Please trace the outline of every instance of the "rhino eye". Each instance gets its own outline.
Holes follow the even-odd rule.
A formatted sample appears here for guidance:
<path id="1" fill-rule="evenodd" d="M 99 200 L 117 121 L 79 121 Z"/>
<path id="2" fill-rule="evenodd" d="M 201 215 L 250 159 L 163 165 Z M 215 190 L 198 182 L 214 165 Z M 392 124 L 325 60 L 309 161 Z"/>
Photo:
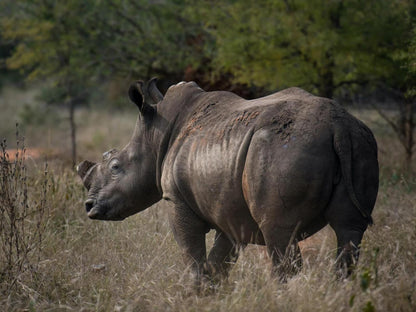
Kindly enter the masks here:
<path id="1" fill-rule="evenodd" d="M 113 159 L 109 164 L 109 167 L 111 171 L 116 172 L 120 170 L 120 164 L 118 160 L 117 159 Z"/>

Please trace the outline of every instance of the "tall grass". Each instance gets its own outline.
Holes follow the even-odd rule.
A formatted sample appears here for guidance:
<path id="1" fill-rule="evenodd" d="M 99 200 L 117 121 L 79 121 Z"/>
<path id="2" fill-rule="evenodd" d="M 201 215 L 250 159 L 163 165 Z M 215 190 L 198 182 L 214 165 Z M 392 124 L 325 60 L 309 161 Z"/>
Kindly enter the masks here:
<path id="1" fill-rule="evenodd" d="M 340 281 L 336 279 L 333 269 L 335 251 L 335 241 L 330 229 L 318 234 L 321 238 L 301 249 L 304 254 L 309 247 L 309 255 L 302 271 L 284 284 L 270 277 L 270 262 L 262 247 L 248 246 L 232 269 L 229 279 L 199 295 L 193 292 L 177 246 L 169 229 L 164 206 L 155 206 L 122 222 L 113 223 L 87 220 L 82 209 L 82 188 L 77 185 L 76 178 L 69 170 L 62 174 L 51 173 L 54 181 L 49 202 L 54 207 L 44 236 L 41 260 L 38 265 L 36 280 L 27 275 L 20 281 L 21 288 L 16 288 L 1 300 L 10 312 L 31 307 L 35 310 L 132 311 L 414 311 L 416 307 L 416 248 L 415 244 L 416 210 L 413 201 L 414 193 L 409 193 L 405 183 L 392 184 L 383 189 L 374 214 L 375 224 L 365 234 L 360 261 L 353 277 Z M 209 245 L 212 245 L 213 235 L 209 233 Z"/>

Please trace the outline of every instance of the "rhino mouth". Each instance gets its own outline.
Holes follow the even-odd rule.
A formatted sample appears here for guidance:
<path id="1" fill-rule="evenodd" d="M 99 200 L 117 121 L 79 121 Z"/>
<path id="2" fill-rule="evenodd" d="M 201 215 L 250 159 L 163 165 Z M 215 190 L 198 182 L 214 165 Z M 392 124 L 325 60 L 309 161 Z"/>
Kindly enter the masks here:
<path id="1" fill-rule="evenodd" d="M 106 205 L 98 204 L 95 200 L 91 199 L 89 199 L 85 202 L 87 213 L 87 215 L 90 219 L 99 220 L 120 221 L 125 219 L 125 217 L 121 216 L 122 215 L 113 212 L 115 211 Z"/>

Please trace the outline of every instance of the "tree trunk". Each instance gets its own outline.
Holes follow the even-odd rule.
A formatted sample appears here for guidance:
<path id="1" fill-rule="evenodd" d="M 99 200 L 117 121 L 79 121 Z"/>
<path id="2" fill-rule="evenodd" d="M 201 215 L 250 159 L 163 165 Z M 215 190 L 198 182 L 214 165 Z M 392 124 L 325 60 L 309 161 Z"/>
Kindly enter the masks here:
<path id="1" fill-rule="evenodd" d="M 401 167 L 409 173 L 412 169 L 413 148 L 415 143 L 414 138 L 414 132 L 416 127 L 414 119 L 415 104 L 414 100 L 410 99 L 405 99 L 403 96 L 402 101 L 399 107 L 399 114 L 398 119 L 394 119 L 390 117 L 381 109 L 376 106 L 374 106 L 380 115 L 388 124 L 392 128 L 396 134 L 400 142 L 404 149 L 404 153 L 405 153 L 403 158 L 404 162 Z"/>
<path id="2" fill-rule="evenodd" d="M 76 147 L 76 127 L 74 115 L 75 110 L 75 106 L 74 102 L 72 98 L 70 98 L 68 102 L 69 110 L 70 131 L 71 135 L 71 148 L 72 162 L 73 168 L 76 164 L 76 158 L 77 154 Z"/>
<path id="3" fill-rule="evenodd" d="M 333 77 L 333 73 L 331 72 L 326 72 L 321 78 L 321 84 L 319 90 L 319 95 L 323 97 L 331 99 L 333 98 L 334 86 Z"/>
<path id="4" fill-rule="evenodd" d="M 320 75 L 319 80 L 320 78 L 319 85 L 319 89 L 318 91 L 320 96 L 321 96 L 332 99 L 335 88 L 334 79 L 334 69 L 335 65 L 332 54 L 329 50 L 327 53 L 326 51 L 326 59 L 327 61 L 323 68 L 321 68 L 319 75 Z"/>
<path id="5" fill-rule="evenodd" d="M 402 126 L 404 145 L 406 153 L 405 158 L 405 166 L 406 170 L 411 170 L 411 164 L 413 155 L 414 137 L 414 131 L 415 127 L 414 118 L 414 105 L 413 101 L 409 100 L 405 100 L 404 107 L 403 122 Z"/>

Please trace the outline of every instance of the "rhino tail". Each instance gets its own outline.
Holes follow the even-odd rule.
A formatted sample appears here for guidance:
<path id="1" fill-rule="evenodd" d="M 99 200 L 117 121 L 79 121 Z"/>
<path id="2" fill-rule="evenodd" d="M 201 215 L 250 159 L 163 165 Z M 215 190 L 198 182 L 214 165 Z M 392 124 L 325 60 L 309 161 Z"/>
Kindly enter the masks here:
<path id="1" fill-rule="evenodd" d="M 352 141 L 350 133 L 348 131 L 344 131 L 341 127 L 336 127 L 334 135 L 334 148 L 340 162 L 341 171 L 343 180 L 347 189 L 348 194 L 352 202 L 356 208 L 360 213 L 368 222 L 368 224 L 372 225 L 373 221 L 372 217 L 363 209 L 358 199 L 354 190 L 352 178 L 352 163 L 353 159 L 352 152 Z"/>

